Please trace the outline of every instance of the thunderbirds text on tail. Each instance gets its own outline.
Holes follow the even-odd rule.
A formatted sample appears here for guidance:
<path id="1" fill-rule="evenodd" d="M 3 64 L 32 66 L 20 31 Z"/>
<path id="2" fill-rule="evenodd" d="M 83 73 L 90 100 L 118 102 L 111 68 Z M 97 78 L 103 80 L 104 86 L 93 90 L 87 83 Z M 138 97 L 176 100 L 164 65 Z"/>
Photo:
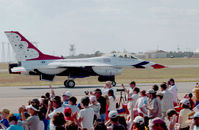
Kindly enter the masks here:
<path id="1" fill-rule="evenodd" d="M 16 54 L 16 58 L 18 62 L 17 64 L 9 64 L 9 73 L 20 74 L 35 75 L 39 75 L 41 80 L 53 80 L 55 76 L 67 76 L 68 78 L 64 83 L 65 87 L 74 87 L 75 83 L 73 79 L 78 78 L 82 78 L 90 76 L 98 76 L 98 80 L 101 82 L 108 81 L 112 81 L 113 86 L 117 85 L 116 84 L 115 79 L 115 75 L 122 74 L 122 68 L 126 67 L 133 68 L 149 68 L 158 69 L 165 68 L 165 66 L 147 61 L 143 60 L 137 58 L 132 55 L 126 54 L 117 54 L 115 53 L 98 57 L 89 58 L 73 59 L 65 59 L 62 57 L 53 56 L 44 54 L 39 50 L 30 42 L 17 31 L 6 31 L 5 33 L 13 49 Z"/>

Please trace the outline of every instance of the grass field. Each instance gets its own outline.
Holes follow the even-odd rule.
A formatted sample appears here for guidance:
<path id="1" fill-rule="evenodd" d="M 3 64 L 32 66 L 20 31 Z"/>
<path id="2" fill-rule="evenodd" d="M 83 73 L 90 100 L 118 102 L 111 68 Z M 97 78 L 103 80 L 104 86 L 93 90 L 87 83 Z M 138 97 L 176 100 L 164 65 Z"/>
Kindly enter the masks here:
<path id="1" fill-rule="evenodd" d="M 128 83 L 133 80 L 134 80 L 139 83 L 154 83 L 166 81 L 170 78 L 175 78 L 176 81 L 181 82 L 199 82 L 199 68 L 167 68 L 165 69 L 161 69 L 157 70 L 151 69 L 124 69 L 122 75 L 120 75 L 116 76 L 116 82 L 119 84 L 124 83 Z M 51 82 L 39 81 L 39 76 L 32 76 L 20 75 L 8 74 L 8 72 L 0 72 L 0 86 L 32 86 L 45 85 L 49 85 L 50 83 Z M 199 65 L 199 59 L 193 58 L 181 58 L 177 59 L 173 58 L 167 59 L 145 59 L 151 61 L 165 65 Z M 76 83 L 77 84 L 81 85 L 92 84 L 100 84 L 100 82 L 98 82 L 97 77 L 89 77 L 87 78 L 79 79 L 75 79 Z M 56 85 L 63 85 L 63 83 L 66 78 L 67 77 L 56 77 L 53 83 L 51 84 Z M 7 69 L 8 64 L 0 64 L 0 69 Z"/>

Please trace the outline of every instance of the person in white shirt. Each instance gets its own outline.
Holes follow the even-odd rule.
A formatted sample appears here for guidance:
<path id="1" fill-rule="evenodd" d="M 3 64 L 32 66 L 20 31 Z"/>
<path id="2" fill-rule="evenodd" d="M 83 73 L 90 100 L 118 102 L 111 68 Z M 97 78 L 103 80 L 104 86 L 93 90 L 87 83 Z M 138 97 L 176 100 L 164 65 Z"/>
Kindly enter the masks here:
<path id="1" fill-rule="evenodd" d="M 110 112 L 111 111 L 115 111 L 116 109 L 116 98 L 114 94 L 113 90 L 109 90 L 108 93 L 109 102 L 108 111 Z"/>
<path id="2" fill-rule="evenodd" d="M 115 89 L 112 87 L 112 82 L 110 81 L 106 81 L 106 83 L 104 87 L 104 88 L 101 89 L 102 93 L 103 97 L 104 96 L 108 95 L 108 91 L 111 90 L 113 90 L 115 95 Z"/>
<path id="3" fill-rule="evenodd" d="M 174 107 L 172 100 L 173 102 L 173 94 L 167 90 L 167 86 L 166 83 L 163 83 L 160 85 L 163 96 L 163 99 L 161 101 L 161 105 L 162 117 L 163 119 L 167 116 L 166 115 L 167 110 L 175 108 Z"/>
<path id="4" fill-rule="evenodd" d="M 82 105 L 83 109 L 81 109 L 78 115 L 78 121 L 81 125 L 82 130 L 83 129 L 92 130 L 94 129 L 93 121 L 94 117 L 94 110 L 88 106 L 90 101 L 89 98 L 90 97 L 85 97 L 81 99 L 81 107 Z"/>
<path id="5" fill-rule="evenodd" d="M 180 101 L 181 105 L 182 109 L 183 108 L 180 112 L 179 114 L 179 118 L 178 122 L 180 125 L 180 129 L 189 129 L 190 128 L 189 125 L 190 125 L 189 118 L 189 114 L 193 112 L 191 111 L 189 106 L 190 104 L 189 100 L 184 98 L 185 99 L 183 99 Z"/>
<path id="6" fill-rule="evenodd" d="M 147 94 L 146 96 L 146 92 L 147 91 L 143 90 L 140 92 L 140 96 L 137 100 L 136 105 L 135 105 L 138 111 L 138 114 L 143 117 L 146 119 L 144 120 L 148 120 L 147 117 L 148 110 L 146 108 L 148 101 Z"/>
<path id="7" fill-rule="evenodd" d="M 168 129 L 171 130 L 175 130 L 176 127 L 177 129 L 178 124 L 175 123 L 177 123 L 177 119 L 178 113 L 173 109 L 169 109 L 169 111 L 168 109 L 166 113 L 167 117 L 165 117 L 165 122 L 166 124 Z"/>
<path id="8" fill-rule="evenodd" d="M 130 84 L 130 88 L 128 89 L 127 90 L 123 84 L 122 85 L 122 86 L 126 93 L 130 95 L 128 96 L 132 96 L 134 88 L 136 87 L 136 82 L 134 81 L 133 80 Z"/>
<path id="9" fill-rule="evenodd" d="M 139 97 L 138 92 L 139 94 L 140 89 L 139 91 L 139 88 L 134 88 L 134 90 L 132 95 L 131 97 L 129 93 L 128 96 L 128 100 L 127 109 L 128 107 L 130 121 L 133 121 L 134 117 L 134 110 L 136 103 L 136 102 Z"/>
<path id="10" fill-rule="evenodd" d="M 73 96 L 74 97 L 70 97 L 68 101 L 68 104 L 62 105 L 65 107 L 63 108 L 70 107 L 72 111 L 72 115 L 74 115 L 74 114 L 79 112 L 79 109 L 77 105 L 76 106 L 77 98 Z"/>
<path id="11" fill-rule="evenodd" d="M 95 96 L 90 96 L 90 101 L 91 105 L 88 107 L 93 108 L 95 115 L 95 119 L 96 117 L 95 121 L 96 120 L 100 119 L 100 110 L 101 106 L 100 103 L 97 102 L 97 100 Z"/>
<path id="12" fill-rule="evenodd" d="M 50 123 L 50 129 L 54 129 L 55 127 L 51 119 L 52 119 L 54 115 L 58 112 L 60 112 L 64 114 L 64 107 L 62 106 L 61 97 L 59 96 L 55 96 L 49 104 L 48 110 L 46 116 L 46 117 L 49 121 L 49 118 L 51 120 Z M 50 111 L 52 108 L 53 106 L 54 110 L 50 113 Z"/>
<path id="13" fill-rule="evenodd" d="M 147 97 L 145 89 L 144 91 L 143 89 L 140 93 L 140 97 L 137 99 L 135 107 L 137 109 L 138 113 L 138 115 L 144 117 L 145 122 L 145 126 L 148 126 L 148 120 L 149 120 L 147 115 L 148 111 L 146 107 L 148 102 L 148 98 Z"/>
<path id="14" fill-rule="evenodd" d="M 176 85 L 175 86 L 175 82 L 173 78 L 171 78 L 168 82 L 169 87 L 170 86 L 168 90 L 173 94 L 173 101 L 175 107 L 177 104 L 177 97 L 178 89 Z"/>

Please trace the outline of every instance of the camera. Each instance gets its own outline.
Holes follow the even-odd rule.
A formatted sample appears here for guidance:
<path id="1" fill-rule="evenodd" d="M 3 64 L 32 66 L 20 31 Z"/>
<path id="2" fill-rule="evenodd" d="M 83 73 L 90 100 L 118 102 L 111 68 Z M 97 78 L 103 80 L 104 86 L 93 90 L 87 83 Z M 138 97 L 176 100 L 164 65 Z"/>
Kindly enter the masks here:
<path id="1" fill-rule="evenodd" d="M 122 92 L 126 90 L 123 89 L 116 89 L 117 92 Z"/>

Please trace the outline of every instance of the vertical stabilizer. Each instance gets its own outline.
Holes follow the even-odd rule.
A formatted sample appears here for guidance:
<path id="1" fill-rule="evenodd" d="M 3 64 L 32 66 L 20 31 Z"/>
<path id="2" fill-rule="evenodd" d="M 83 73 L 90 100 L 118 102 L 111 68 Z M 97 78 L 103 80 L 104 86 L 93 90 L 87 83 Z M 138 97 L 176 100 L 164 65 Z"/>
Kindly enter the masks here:
<path id="1" fill-rule="evenodd" d="M 58 57 L 44 54 L 39 50 L 30 42 L 18 32 L 16 31 L 6 31 L 5 33 L 13 49 L 16 54 L 16 57 L 17 61 L 21 61 L 34 60 L 50 60 L 63 59 L 63 57 Z"/>

